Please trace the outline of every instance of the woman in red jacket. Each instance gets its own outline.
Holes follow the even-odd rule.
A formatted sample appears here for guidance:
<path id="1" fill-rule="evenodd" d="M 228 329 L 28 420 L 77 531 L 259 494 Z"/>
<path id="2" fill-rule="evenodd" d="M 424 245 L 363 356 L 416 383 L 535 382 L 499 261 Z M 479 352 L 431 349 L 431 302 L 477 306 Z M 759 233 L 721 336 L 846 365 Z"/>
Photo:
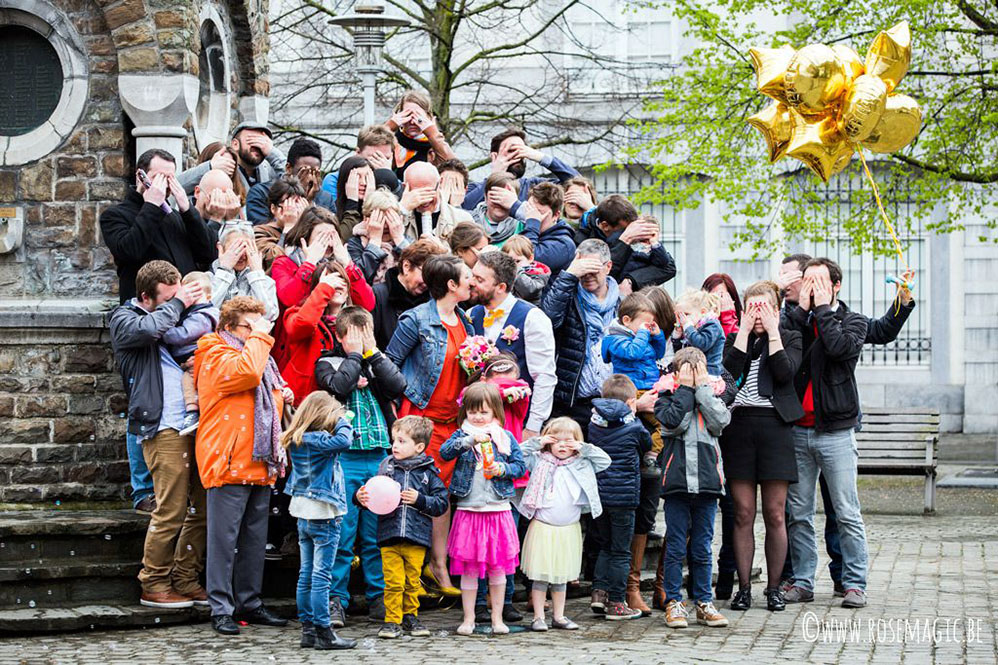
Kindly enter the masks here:
<path id="1" fill-rule="evenodd" d="M 284 354 L 287 347 L 283 322 L 286 308 L 301 305 L 316 283 L 315 275 L 321 275 L 325 266 L 334 259 L 344 270 L 352 303 L 372 311 L 375 305 L 375 298 L 370 285 L 366 282 L 362 272 L 352 261 L 338 234 L 335 215 L 323 208 L 312 205 L 303 212 L 298 222 L 287 234 L 285 238 L 287 255 L 276 257 L 272 266 L 270 275 L 275 281 L 279 305 L 282 313 L 273 332 L 275 343 L 272 354 L 281 368 L 288 364 Z"/>
<path id="2" fill-rule="evenodd" d="M 279 302 L 284 308 L 300 304 L 310 292 L 314 272 L 330 259 L 334 259 L 344 267 L 348 281 L 351 299 L 357 305 L 371 311 L 375 304 L 373 292 L 360 270 L 352 261 L 337 232 L 337 221 L 334 215 L 324 208 L 313 206 L 303 212 L 298 222 L 286 236 L 287 255 L 276 258 L 271 269 L 271 277 L 275 280 Z"/>
<path id="3" fill-rule="evenodd" d="M 307 395 L 317 389 L 315 377 L 315 364 L 324 350 L 332 350 L 337 343 L 334 333 L 335 319 L 341 309 L 352 304 L 348 289 L 347 272 L 337 263 L 327 263 L 314 288 L 301 305 L 292 306 L 285 311 L 282 321 L 283 336 L 281 342 L 285 346 L 281 351 L 278 366 L 282 375 L 294 393 L 294 406 L 298 405 Z"/>

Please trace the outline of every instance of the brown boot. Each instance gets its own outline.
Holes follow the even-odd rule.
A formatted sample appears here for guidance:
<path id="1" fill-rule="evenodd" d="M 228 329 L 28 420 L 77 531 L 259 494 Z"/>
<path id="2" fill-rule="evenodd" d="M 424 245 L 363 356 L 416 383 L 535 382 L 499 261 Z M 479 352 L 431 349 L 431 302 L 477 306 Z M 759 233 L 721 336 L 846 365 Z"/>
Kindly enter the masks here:
<path id="1" fill-rule="evenodd" d="M 663 542 L 662 550 L 659 557 L 654 584 L 653 597 L 653 602 L 652 604 L 655 609 L 666 611 L 666 594 L 664 588 L 664 567 L 665 543 Z"/>
<path id="2" fill-rule="evenodd" d="M 632 539 L 631 551 L 632 557 L 630 569 L 628 577 L 626 593 L 626 603 L 630 608 L 641 611 L 642 616 L 650 616 L 652 610 L 645 603 L 641 596 L 640 579 L 647 539 L 647 534 L 639 535 L 635 534 Z"/>

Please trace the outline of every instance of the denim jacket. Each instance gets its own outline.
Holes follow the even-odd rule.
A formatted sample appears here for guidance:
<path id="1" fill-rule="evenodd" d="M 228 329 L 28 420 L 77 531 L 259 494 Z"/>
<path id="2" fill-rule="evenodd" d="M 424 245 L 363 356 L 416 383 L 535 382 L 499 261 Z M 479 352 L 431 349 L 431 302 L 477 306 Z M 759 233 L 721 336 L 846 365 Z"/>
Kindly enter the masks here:
<path id="1" fill-rule="evenodd" d="M 473 447 L 474 443 L 473 439 L 463 431 L 459 429 L 441 446 L 440 453 L 441 458 L 446 461 L 457 459 L 450 485 L 450 493 L 456 497 L 466 497 L 470 493 L 477 462 Z M 505 471 L 503 475 L 491 479 L 496 494 L 502 499 L 512 499 L 514 495 L 513 480 L 522 477 L 526 472 L 526 467 L 520 447 L 515 438 L 510 432 L 506 431 L 510 444 L 510 452 L 507 456 L 496 450 L 495 455 L 496 461 L 503 465 Z"/>
<path id="2" fill-rule="evenodd" d="M 304 434 L 300 445 L 291 444 L 287 449 L 291 463 L 291 472 L 284 490 L 285 494 L 292 496 L 302 496 L 332 504 L 344 514 L 347 510 L 347 501 L 344 477 L 339 460 L 339 453 L 349 449 L 353 440 L 351 423 L 342 417 L 337 423 L 333 434 L 323 431 L 311 431 Z"/>
<path id="3" fill-rule="evenodd" d="M 435 300 L 431 300 L 402 314 L 385 354 L 401 369 L 407 383 L 404 395 L 419 409 L 424 409 L 434 391 L 446 360 L 447 330 L 441 321 Z M 475 331 L 466 314 L 458 308 L 455 311 L 470 337 Z M 449 360 L 457 363 L 456 357 Z"/>

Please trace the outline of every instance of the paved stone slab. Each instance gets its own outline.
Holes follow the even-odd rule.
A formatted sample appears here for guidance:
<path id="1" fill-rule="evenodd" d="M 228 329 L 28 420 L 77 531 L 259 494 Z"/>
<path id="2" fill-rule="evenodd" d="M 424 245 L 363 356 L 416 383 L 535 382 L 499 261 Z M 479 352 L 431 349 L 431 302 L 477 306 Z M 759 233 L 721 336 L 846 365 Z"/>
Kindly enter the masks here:
<path id="1" fill-rule="evenodd" d="M 0 664 L 17 663 L 255 663 L 371 663 L 404 662 L 408 665 L 448 663 L 530 663 L 534 665 L 577 663 L 633 663 L 643 665 L 679 662 L 714 663 L 936 663 L 997 663 L 996 623 L 998 611 L 998 516 L 962 517 L 871 515 L 865 517 L 870 541 L 869 607 L 847 611 L 832 594 L 824 558 L 821 562 L 815 603 L 793 606 L 783 613 L 770 613 L 761 608 L 739 613 L 722 609 L 732 623 L 727 630 L 693 626 L 685 630 L 666 629 L 661 613 L 636 621 L 610 623 L 590 615 L 585 600 L 570 600 L 568 614 L 582 625 L 582 631 L 460 638 L 451 632 L 460 621 L 459 609 L 425 612 L 422 618 L 434 633 L 431 638 L 376 639 L 378 624 L 355 618 L 342 634 L 359 639 L 359 648 L 344 654 L 299 650 L 297 625 L 282 629 L 247 627 L 239 638 L 217 637 L 205 623 L 130 631 L 101 631 L 3 640 Z M 761 583 L 755 593 L 756 602 L 762 603 Z M 755 565 L 763 564 L 762 552 L 757 550 Z"/>

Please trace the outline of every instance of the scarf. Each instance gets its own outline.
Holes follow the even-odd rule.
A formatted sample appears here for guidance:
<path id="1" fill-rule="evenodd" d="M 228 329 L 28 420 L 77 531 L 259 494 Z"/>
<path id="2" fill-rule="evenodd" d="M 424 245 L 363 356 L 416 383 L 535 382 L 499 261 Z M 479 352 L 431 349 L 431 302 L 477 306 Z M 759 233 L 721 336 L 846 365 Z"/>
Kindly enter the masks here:
<path id="1" fill-rule="evenodd" d="M 499 423 L 495 421 L 486 427 L 480 428 L 473 425 L 466 420 L 461 426 L 461 430 L 472 437 L 483 436 L 488 436 L 492 441 L 497 451 L 504 455 L 509 455 L 511 451 L 509 439 L 502 427 Z M 476 450 L 476 456 L 479 454 Z"/>
<path id="2" fill-rule="evenodd" d="M 394 151 L 394 156 L 395 164 L 398 169 L 403 169 L 411 160 L 418 159 L 426 162 L 429 151 L 432 149 L 428 139 L 422 134 L 412 139 L 400 129 L 395 131 L 396 145 Z"/>
<path id="3" fill-rule="evenodd" d="M 602 302 L 592 293 L 583 288 L 581 282 L 577 285 L 577 300 L 587 328 L 587 341 L 591 344 L 602 338 L 605 328 L 613 322 L 619 301 L 619 291 L 617 283 L 613 278 L 607 276 L 607 291 L 606 296 Z"/>
<path id="4" fill-rule="evenodd" d="M 283 476 L 286 465 L 286 450 L 280 445 L 281 423 L 272 391 L 282 389 L 286 384 L 279 372 L 273 356 L 269 356 L 260 382 L 255 389 L 254 399 L 253 448 L 252 457 L 253 461 L 264 462 L 267 466 L 269 474 Z M 219 334 L 226 343 L 240 351 L 244 348 L 245 342 L 227 331 L 221 331 Z"/>
<path id="5" fill-rule="evenodd" d="M 487 203 L 483 200 L 472 212 L 473 220 L 488 233 L 490 244 L 497 245 L 501 245 L 511 237 L 521 231 L 523 227 L 522 223 L 514 217 L 508 217 L 498 222 L 492 222 L 487 216 Z"/>
<path id="6" fill-rule="evenodd" d="M 559 459 L 548 450 L 540 454 L 532 472 L 530 481 L 519 505 L 534 512 L 538 509 L 549 506 L 554 494 L 554 478 L 557 468 L 571 463 L 577 459 L 574 455 L 566 459 Z"/>

